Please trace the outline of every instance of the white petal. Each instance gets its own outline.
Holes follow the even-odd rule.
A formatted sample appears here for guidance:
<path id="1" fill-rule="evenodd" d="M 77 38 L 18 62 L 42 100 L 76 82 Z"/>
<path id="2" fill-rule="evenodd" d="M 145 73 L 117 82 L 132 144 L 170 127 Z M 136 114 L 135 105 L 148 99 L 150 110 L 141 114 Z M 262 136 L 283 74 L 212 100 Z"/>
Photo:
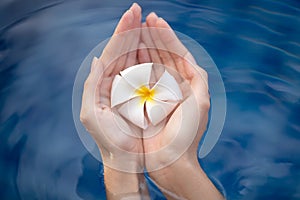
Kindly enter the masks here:
<path id="1" fill-rule="evenodd" d="M 166 71 L 165 71 L 159 80 L 154 86 L 153 88 L 155 92 L 155 96 L 154 97 L 155 99 L 164 100 L 178 101 L 182 99 L 182 93 L 178 84 L 173 76 L 171 75 Z"/>
<path id="2" fill-rule="evenodd" d="M 152 68 L 153 63 L 145 63 L 137 65 L 128 68 L 123 71 L 120 72 L 121 76 L 125 78 L 127 82 L 133 86 L 134 88 L 138 88 L 144 85 L 148 86 L 150 79 Z"/>
<path id="3" fill-rule="evenodd" d="M 144 116 L 144 103 L 140 97 L 135 97 L 122 105 L 118 110 L 121 115 L 133 123 L 141 128 L 145 129 L 147 126 L 147 122 Z"/>
<path id="4" fill-rule="evenodd" d="M 157 100 L 152 100 L 154 101 L 147 101 L 146 104 L 146 109 L 148 117 L 150 121 L 154 126 L 156 125 L 168 116 L 175 107 L 176 107 L 177 103 L 178 102 L 165 102 Z"/>
<path id="5" fill-rule="evenodd" d="M 135 88 L 132 87 L 124 78 L 119 75 L 116 75 L 114 79 L 112 84 L 111 97 L 111 107 L 113 107 L 124 102 L 129 100 L 136 96 L 135 92 Z"/>

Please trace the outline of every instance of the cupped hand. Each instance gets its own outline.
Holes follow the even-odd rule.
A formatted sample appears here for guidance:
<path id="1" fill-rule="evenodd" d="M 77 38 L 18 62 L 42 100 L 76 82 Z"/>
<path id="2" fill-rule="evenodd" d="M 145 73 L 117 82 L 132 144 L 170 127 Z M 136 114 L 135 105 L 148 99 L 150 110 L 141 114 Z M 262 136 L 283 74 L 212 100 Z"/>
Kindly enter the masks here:
<path id="1" fill-rule="evenodd" d="M 104 165 L 107 165 L 112 168 L 122 171 L 137 172 L 143 170 L 143 154 L 142 140 L 138 137 L 132 136 L 141 134 L 141 130 L 137 129 L 134 125 L 129 123 L 123 119 L 116 113 L 113 112 L 110 106 L 110 94 L 113 78 L 122 70 L 130 66 L 137 64 L 137 49 L 139 42 L 141 21 L 141 8 L 135 3 L 131 8 L 124 13 L 117 26 L 113 35 L 101 55 L 99 59 L 94 58 L 91 65 L 91 70 L 89 75 L 85 82 L 82 100 L 82 104 L 80 118 L 83 124 L 94 139 L 100 150 Z"/>
<path id="2" fill-rule="evenodd" d="M 114 169 L 105 170 L 105 182 L 109 199 L 120 199 L 118 194 L 136 194 L 140 195 L 141 178 L 130 173 L 120 173 L 116 171 L 137 172 L 143 172 L 145 166 L 150 176 L 162 190 L 169 200 L 181 198 L 188 199 L 223 199 L 199 165 L 197 157 L 197 151 L 198 145 L 207 126 L 210 103 L 207 75 L 205 71 L 197 65 L 192 55 L 180 41 L 165 20 L 159 18 L 153 13 L 149 14 L 145 23 L 141 24 L 141 9 L 136 3 L 131 8 L 125 12 L 116 28 L 112 37 L 103 51 L 99 59 L 94 58 L 89 76 L 85 82 L 80 117 L 83 124 L 94 139 L 100 150 L 104 165 Z M 111 109 L 111 88 L 114 77 L 121 71 L 133 65 L 147 62 L 152 62 L 167 66 L 167 70 L 173 75 L 180 86 L 184 97 L 177 107 L 168 117 L 166 121 L 156 134 L 146 137 L 150 130 L 158 130 L 152 126 L 143 131 L 124 119 L 116 112 Z M 161 68 L 154 68 L 154 79 L 158 80 L 162 73 Z M 123 182 L 128 183 L 125 188 Z"/>
<path id="3" fill-rule="evenodd" d="M 140 62 L 150 62 L 163 64 L 172 70 L 177 72 L 181 77 L 175 77 L 180 85 L 184 96 L 183 100 L 169 118 L 163 129 L 154 136 L 143 140 L 145 157 L 145 162 L 147 170 L 152 171 L 165 168 L 165 167 L 175 163 L 180 163 L 181 159 L 186 163 L 191 163 L 194 165 L 199 165 L 197 159 L 197 148 L 200 140 L 206 128 L 208 120 L 208 113 L 210 105 L 210 99 L 208 89 L 207 73 L 200 67 L 196 63 L 192 55 L 180 41 L 174 32 L 164 19 L 157 17 L 155 13 L 150 13 L 146 19 L 146 23 L 142 24 L 141 42 L 139 46 L 138 58 Z M 150 175 L 155 175 L 155 173 L 150 173 Z M 156 73 L 161 74 L 161 72 Z"/>

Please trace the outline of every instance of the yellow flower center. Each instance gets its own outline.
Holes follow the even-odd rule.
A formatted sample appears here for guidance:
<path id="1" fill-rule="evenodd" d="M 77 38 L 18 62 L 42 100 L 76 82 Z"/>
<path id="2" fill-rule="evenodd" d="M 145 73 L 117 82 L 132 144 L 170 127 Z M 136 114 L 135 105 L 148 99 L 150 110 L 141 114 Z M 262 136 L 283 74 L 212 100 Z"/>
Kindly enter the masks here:
<path id="1" fill-rule="evenodd" d="M 149 101 L 153 100 L 153 98 L 155 94 L 155 90 L 153 89 L 149 89 L 149 88 L 145 86 L 141 86 L 140 88 L 136 90 L 136 94 L 140 97 L 141 97 L 141 104 L 143 104 L 147 101 Z"/>

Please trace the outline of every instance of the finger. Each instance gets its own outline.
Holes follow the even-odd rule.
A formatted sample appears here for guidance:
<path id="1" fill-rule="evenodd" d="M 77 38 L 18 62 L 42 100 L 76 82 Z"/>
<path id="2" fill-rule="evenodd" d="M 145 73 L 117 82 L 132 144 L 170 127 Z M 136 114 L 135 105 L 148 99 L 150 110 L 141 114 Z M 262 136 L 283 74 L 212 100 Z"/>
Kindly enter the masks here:
<path id="1" fill-rule="evenodd" d="M 132 7 L 130 9 L 133 13 L 134 18 L 133 23 L 132 25 L 134 25 L 130 28 L 140 28 L 141 26 L 141 16 L 142 18 L 141 14 L 142 10 L 140 6 L 136 3 L 133 3 Z"/>
<path id="2" fill-rule="evenodd" d="M 93 60 L 91 69 L 92 69 L 86 80 L 84 84 L 84 87 L 82 99 L 82 108 L 93 108 L 92 104 L 93 105 L 97 105 L 99 103 L 100 99 L 100 85 L 102 81 L 103 67 L 103 65 L 101 61 L 95 58 Z"/>
<path id="3" fill-rule="evenodd" d="M 141 35 L 142 41 L 145 45 L 147 49 L 148 53 L 150 57 L 150 62 L 159 64 L 163 64 L 163 63 L 160 58 L 159 54 L 155 45 L 152 40 L 149 30 L 151 28 L 147 27 L 146 23 L 143 23 L 142 26 L 142 33 Z M 155 68 L 153 69 L 154 73 L 154 79 L 152 80 L 157 80 L 159 79 L 161 74 L 163 73 L 162 68 L 158 68 L 158 69 Z"/>
<path id="4" fill-rule="evenodd" d="M 168 52 L 165 46 L 163 41 L 161 41 L 158 30 L 157 29 L 157 24 L 159 17 L 158 19 L 157 15 L 153 12 L 149 14 L 146 19 L 147 26 L 149 27 L 149 31 L 151 35 L 152 39 L 153 42 L 158 52 L 163 64 L 173 68 L 174 67 L 175 69 L 176 66 L 173 60 L 173 59 Z"/>
<path id="5" fill-rule="evenodd" d="M 130 46 L 130 48 L 128 51 L 127 58 L 126 62 L 125 67 L 126 68 L 133 65 L 137 64 L 137 49 L 140 41 L 140 37 L 141 29 L 140 31 L 141 25 L 141 19 L 142 17 L 141 12 L 141 8 L 138 4 L 134 3 L 132 9 L 134 16 L 134 20 L 132 29 L 130 36 L 130 42 L 128 46 Z"/>
<path id="6" fill-rule="evenodd" d="M 112 82 L 114 80 L 110 77 L 104 77 L 102 80 L 99 91 L 99 105 L 104 105 L 108 107 L 111 107 L 111 103 L 110 98 L 111 98 L 111 94 L 110 90 L 111 92 Z"/>
<path id="7" fill-rule="evenodd" d="M 93 84 L 91 84 L 93 78 L 93 74 L 95 70 L 95 66 L 98 60 L 96 57 L 94 57 L 91 65 L 91 69 L 89 74 L 87 78 L 84 83 L 84 86 L 82 98 L 82 107 L 87 105 L 91 105 L 92 101 L 91 103 L 92 98 L 91 97 L 93 93 L 94 88 L 95 88 Z"/>
<path id="8" fill-rule="evenodd" d="M 145 44 L 144 43 L 140 43 L 139 45 L 138 52 L 138 59 L 139 63 L 147 63 L 151 62 L 150 53 L 149 55 L 148 49 L 147 49 Z"/>
<path id="9" fill-rule="evenodd" d="M 124 50 L 119 47 L 124 47 L 126 33 L 123 33 L 126 31 L 130 29 L 132 25 L 134 18 L 132 10 L 129 10 L 124 13 L 117 26 L 113 35 L 103 51 L 103 52 L 100 58 L 102 61 L 105 67 L 105 75 L 110 75 L 113 71 L 115 66 L 118 61 L 118 59 Z"/>
<path id="10" fill-rule="evenodd" d="M 133 15 L 133 21 L 130 27 L 127 27 L 129 31 L 127 31 L 124 35 L 124 42 L 122 46 L 121 47 L 120 57 L 118 59 L 111 75 L 115 75 L 117 74 L 124 69 L 135 64 L 136 60 L 136 50 L 138 46 L 140 35 L 140 30 L 137 28 L 140 28 L 141 24 L 141 9 L 139 5 L 135 3 L 131 6 L 130 10 L 132 11 Z"/>
<path id="11" fill-rule="evenodd" d="M 204 81 L 205 84 L 207 88 L 208 91 L 209 87 L 208 78 L 208 73 L 201 67 L 197 65 L 193 67 L 198 71 L 198 72 L 201 76 Z"/>
<path id="12" fill-rule="evenodd" d="M 169 50 L 175 52 L 171 54 L 172 58 L 174 59 L 177 71 L 184 77 L 186 78 L 186 74 L 185 73 L 183 59 L 184 61 L 184 56 L 187 51 L 187 49 L 183 46 L 182 45 L 178 46 L 173 45 L 173 43 L 171 47 L 170 43 L 173 42 L 169 37 L 172 37 L 174 41 L 174 37 L 172 29 L 163 22 L 165 22 L 162 18 L 158 19 L 156 25 L 158 29 L 160 40 L 164 42 L 164 44 L 165 48 Z M 176 36 L 176 40 L 178 40 L 177 38 Z"/>
<path id="13" fill-rule="evenodd" d="M 121 18 L 116 28 L 115 29 L 113 36 L 114 35 L 119 34 L 128 30 L 128 26 L 131 26 L 134 20 L 134 15 L 132 9 L 133 6 L 136 6 L 133 4 L 130 8 L 130 9 L 125 12 Z"/>
<path id="14" fill-rule="evenodd" d="M 148 49 L 149 54 L 152 62 L 155 63 L 161 63 L 162 65 L 162 62 L 160 58 L 157 50 L 153 42 L 150 34 L 149 29 L 146 24 L 147 23 L 143 23 L 142 26 L 142 31 L 141 35 L 142 41 Z"/>
<path id="15" fill-rule="evenodd" d="M 174 49 L 176 49 L 176 53 L 179 55 L 184 57 L 190 61 L 191 63 L 196 64 L 195 60 L 188 50 L 181 42 L 178 38 L 175 33 L 169 25 L 164 19 L 160 18 L 159 18 L 157 22 L 157 27 L 162 29 L 159 29 L 161 41 L 165 42 L 164 43 L 164 44 L 169 51 L 171 51 Z"/>
<path id="16" fill-rule="evenodd" d="M 123 69 L 121 70 L 123 70 L 129 67 L 137 64 L 137 50 L 132 50 L 134 51 L 130 51 L 127 55 L 126 64 L 125 64 Z"/>
<path id="17" fill-rule="evenodd" d="M 90 72 L 94 71 L 96 65 L 98 61 L 98 58 L 96 57 L 94 57 L 92 61 L 91 68 Z"/>
<path id="18" fill-rule="evenodd" d="M 196 64 L 195 60 L 191 54 L 178 38 L 175 33 L 165 20 L 161 18 L 159 18 L 157 22 L 157 27 L 161 29 L 159 29 L 161 41 L 163 41 L 167 49 L 174 52 L 171 55 L 175 61 L 178 70 L 180 74 L 182 74 L 185 78 L 188 76 L 187 72 L 185 68 L 185 60 L 193 64 Z M 176 48 L 176 52 L 172 51 Z"/>

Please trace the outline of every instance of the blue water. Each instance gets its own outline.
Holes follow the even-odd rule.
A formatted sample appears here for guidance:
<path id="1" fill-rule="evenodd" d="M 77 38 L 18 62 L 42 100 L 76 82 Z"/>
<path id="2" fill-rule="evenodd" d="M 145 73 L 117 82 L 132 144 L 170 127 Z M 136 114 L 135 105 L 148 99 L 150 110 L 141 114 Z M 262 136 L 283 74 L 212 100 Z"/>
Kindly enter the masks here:
<path id="1" fill-rule="evenodd" d="M 165 18 L 174 29 L 187 35 L 198 41 L 212 57 L 217 65 L 224 81 L 227 98 L 227 114 L 223 132 L 219 141 L 211 153 L 200 162 L 209 176 L 226 195 L 227 199 L 290 200 L 300 199 L 300 2 L 295 0 L 277 1 L 273 0 L 261 1 L 257 0 L 249 1 L 230 0 L 226 1 L 199 1 L 194 0 L 176 1 L 145 1 L 137 1 L 143 8 L 144 16 L 152 11 Z M 0 5 L 0 184 L 0 200 L 31 199 L 84 199 L 88 200 L 105 199 L 102 165 L 88 153 L 82 144 L 76 132 L 72 116 L 71 104 L 73 83 L 80 64 L 93 47 L 111 35 L 114 27 L 121 15 L 133 1 L 95 0 L 57 1 L 45 0 L 1 0 Z M 161 193 L 150 183 L 152 199 L 163 199 Z"/>

